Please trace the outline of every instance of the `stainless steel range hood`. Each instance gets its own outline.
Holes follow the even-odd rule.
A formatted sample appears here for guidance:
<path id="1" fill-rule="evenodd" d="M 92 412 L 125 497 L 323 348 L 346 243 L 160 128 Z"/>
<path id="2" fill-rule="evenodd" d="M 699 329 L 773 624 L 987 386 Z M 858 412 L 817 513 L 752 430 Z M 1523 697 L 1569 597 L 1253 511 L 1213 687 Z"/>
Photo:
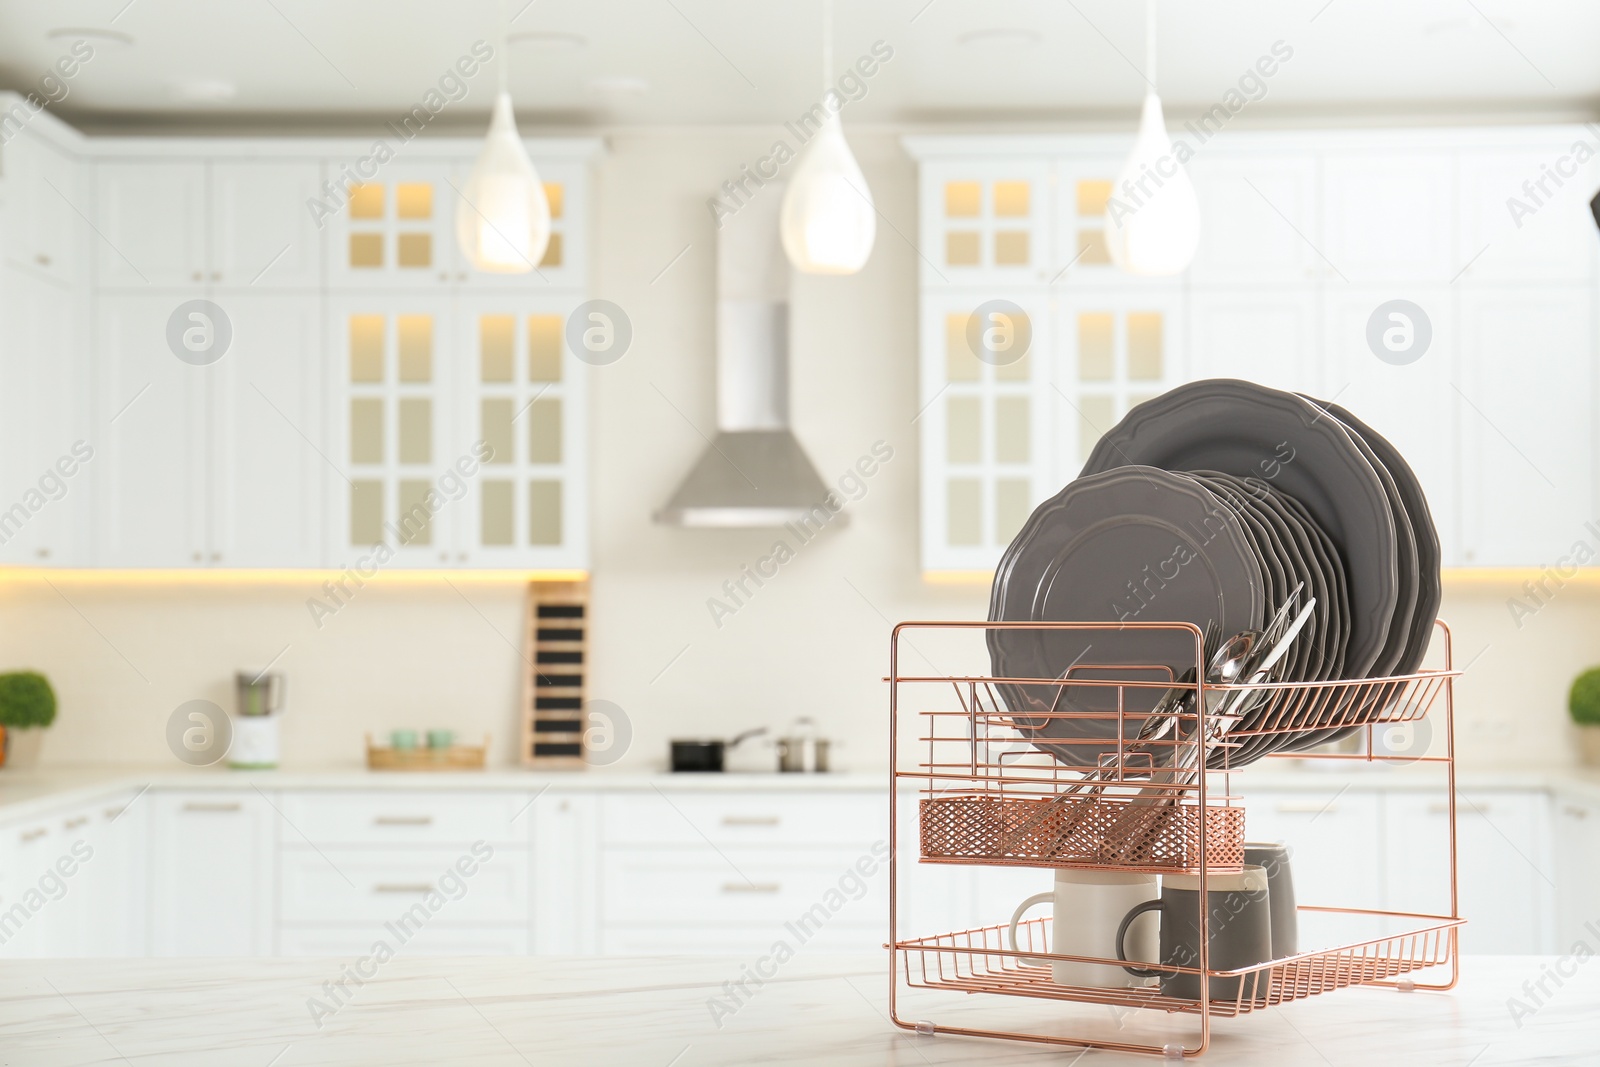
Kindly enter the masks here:
<path id="1" fill-rule="evenodd" d="M 698 527 L 775 527 L 813 515 L 829 491 L 789 429 L 788 358 L 790 269 L 781 247 L 777 220 L 784 190 L 780 183 L 768 183 L 734 215 L 724 217 L 717 234 L 716 319 L 717 434 L 663 509 L 654 515 L 658 523 Z M 843 524 L 844 514 L 832 515 L 830 524 Z"/>

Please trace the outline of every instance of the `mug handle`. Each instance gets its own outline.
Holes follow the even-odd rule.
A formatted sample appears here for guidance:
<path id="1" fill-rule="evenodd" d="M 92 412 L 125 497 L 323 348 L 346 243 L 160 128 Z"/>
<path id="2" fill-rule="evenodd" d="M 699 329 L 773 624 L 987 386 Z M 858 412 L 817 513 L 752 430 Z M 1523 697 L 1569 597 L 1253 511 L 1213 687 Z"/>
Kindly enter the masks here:
<path id="1" fill-rule="evenodd" d="M 1054 890 L 1030 896 L 1016 908 L 1010 922 L 1009 931 L 1009 944 L 1012 951 L 1018 951 L 1017 938 L 1017 928 L 1024 913 L 1034 906 L 1054 899 Z M 1019 962 L 1037 966 L 1049 965 L 1049 961 L 1035 958 L 1019 957 Z"/>
<path id="2" fill-rule="evenodd" d="M 1120 923 L 1115 939 L 1117 958 L 1125 964 L 1123 969 L 1133 976 L 1145 978 L 1162 976 L 1171 973 L 1159 968 L 1141 968 L 1126 966 L 1127 960 L 1124 942 L 1126 933 L 1133 920 L 1148 911 L 1161 911 L 1165 902 L 1160 898 L 1154 898 L 1142 902 L 1129 911 Z"/>

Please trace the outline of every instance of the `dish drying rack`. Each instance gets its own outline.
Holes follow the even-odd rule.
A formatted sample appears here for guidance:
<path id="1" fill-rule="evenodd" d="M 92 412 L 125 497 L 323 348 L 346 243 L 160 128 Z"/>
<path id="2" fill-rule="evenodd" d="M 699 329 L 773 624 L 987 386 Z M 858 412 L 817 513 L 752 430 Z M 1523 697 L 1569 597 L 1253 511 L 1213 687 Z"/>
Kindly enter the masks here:
<path id="1" fill-rule="evenodd" d="M 1124 974 L 1115 959 L 1050 953 L 1050 917 L 1020 922 L 1013 950 L 1006 923 L 906 938 L 900 935 L 902 842 L 890 817 L 890 1016 L 897 1026 L 923 1034 L 980 1036 L 1180 1058 L 1202 1055 L 1211 1043 L 1213 1021 L 1352 986 L 1383 985 L 1404 989 L 1451 989 L 1459 977 L 1455 781 L 1451 634 L 1440 619 L 1433 651 L 1443 666 L 1387 678 L 1250 685 L 1206 685 L 1203 632 L 1188 623 L 1089 623 L 907 622 L 894 627 L 890 653 L 891 810 L 903 786 L 919 792 L 917 857 L 920 864 L 1002 866 L 1199 875 L 1199 954 L 1196 966 L 1160 969 L 1200 975 L 1200 999 L 1164 996 L 1156 987 L 1065 986 L 1052 980 L 1051 961 L 1102 964 L 1107 976 Z M 1262 734 L 1322 735 L 1336 727 L 1361 727 L 1368 733 L 1365 755 L 1293 750 L 1264 757 L 1429 764 L 1444 771 L 1448 816 L 1449 915 L 1301 905 L 1297 911 L 1388 924 L 1383 936 L 1360 938 L 1230 971 L 1210 968 L 1207 874 L 1241 869 L 1247 830 L 1240 796 L 1231 792 L 1230 754 Z M 969 630 L 980 638 L 997 629 L 1165 632 L 1194 646 L 1192 675 L 1165 665 L 1076 665 L 1059 678 L 1004 678 L 983 674 L 902 673 L 903 644 L 925 663 L 916 638 Z M 1031 1031 L 968 1023 L 975 1000 L 963 998 L 959 1023 L 904 1018 L 900 999 L 905 989 L 1108 1006 L 1120 1017 L 1141 1010 L 1197 1018 L 1191 1037 L 1141 1043 L 1101 1032 L 1075 1032 L 1078 1021 L 1059 1012 L 1030 1019 Z M 1437 707 L 1445 728 L 1443 755 L 1388 755 L 1374 751 L 1373 731 L 1421 720 Z M 1259 690 L 1260 711 L 1234 719 L 1222 739 L 1207 736 L 1195 711 L 1233 690 Z M 1147 712 L 1136 710 L 1175 688 L 1195 694 L 1168 738 L 1137 743 Z M 1114 740 L 1040 736 L 1053 719 L 1115 721 Z M 1066 766 L 1040 747 L 1078 744 L 1104 748 L 1092 788 L 1085 788 L 1086 768 Z M 1059 691 L 1050 709 L 1013 716 L 1000 694 L 1005 686 Z M 1211 982 L 1239 977 L 1237 996 L 1212 998 Z M 1194 770 L 1186 777 L 1162 771 L 1185 758 Z M 1108 691 L 1116 696 L 1111 711 L 1072 710 L 1074 703 L 1110 706 Z M 1096 702 L 1071 698 L 1093 689 L 1103 695 Z"/>

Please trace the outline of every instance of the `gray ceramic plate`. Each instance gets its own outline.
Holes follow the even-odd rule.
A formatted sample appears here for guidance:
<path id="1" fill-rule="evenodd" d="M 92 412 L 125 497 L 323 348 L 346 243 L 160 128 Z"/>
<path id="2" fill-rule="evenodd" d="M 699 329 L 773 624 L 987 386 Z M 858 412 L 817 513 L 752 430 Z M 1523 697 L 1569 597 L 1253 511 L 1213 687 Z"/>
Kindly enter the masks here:
<path id="1" fill-rule="evenodd" d="M 1352 676 L 1365 677 L 1383 652 L 1399 597 L 1396 523 L 1381 478 L 1340 423 L 1297 395 L 1243 381 L 1217 378 L 1183 385 L 1134 408 L 1098 442 L 1082 473 L 1095 474 L 1129 464 L 1144 464 L 1169 470 L 1214 469 L 1244 477 L 1269 475 L 1274 488 L 1298 500 L 1336 547 L 1347 576 L 1351 630 L 1344 669 Z"/>
<path id="2" fill-rule="evenodd" d="M 1230 634 L 1263 624 L 1265 605 L 1261 567 L 1232 512 L 1192 477 L 1140 466 L 1127 467 L 1075 480 L 1035 510 L 1001 558 L 992 589 L 989 619 L 1001 621 L 1184 622 Z M 1089 630 L 989 629 L 987 636 L 994 676 L 1016 678 L 1061 678 L 1071 669 L 1073 679 L 1161 681 L 1195 667 L 1194 641 L 1189 634 L 1112 625 Z M 1066 765 L 1090 768 L 1117 743 L 1117 687 L 1007 684 L 998 689 L 1020 728 L 1034 736 L 1036 745 Z M 1163 689 L 1123 689 L 1127 736 L 1134 735 Z M 1050 710 L 1088 712 L 1100 717 L 1047 718 Z M 1165 665 L 1165 671 L 1130 673 L 1126 665 Z"/>

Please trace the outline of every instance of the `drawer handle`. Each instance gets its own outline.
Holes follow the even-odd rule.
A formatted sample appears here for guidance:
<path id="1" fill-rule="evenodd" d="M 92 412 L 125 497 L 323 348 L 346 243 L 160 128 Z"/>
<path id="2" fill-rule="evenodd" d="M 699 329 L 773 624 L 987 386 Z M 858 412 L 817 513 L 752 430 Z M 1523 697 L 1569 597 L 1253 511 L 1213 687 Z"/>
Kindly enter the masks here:
<path id="1" fill-rule="evenodd" d="M 126 808 L 110 807 L 103 810 L 103 814 L 106 819 L 114 821 Z"/>
<path id="2" fill-rule="evenodd" d="M 738 826 L 742 827 L 765 826 L 774 827 L 780 825 L 780 818 L 776 816 L 741 816 L 729 815 L 722 818 L 722 825 L 731 827 Z"/>
<path id="3" fill-rule="evenodd" d="M 433 821 L 432 816 L 423 815 L 421 816 L 377 816 L 374 820 L 374 825 L 383 826 L 424 826 L 431 825 Z"/>
<path id="4" fill-rule="evenodd" d="M 1288 814 L 1332 814 L 1338 811 L 1338 804 L 1333 802 L 1322 804 L 1311 801 L 1304 802 L 1281 802 L 1277 804 L 1276 809 L 1279 813 Z"/>
<path id="5" fill-rule="evenodd" d="M 1589 813 L 1586 809 L 1570 805 L 1566 805 L 1563 810 L 1564 814 L 1577 819 L 1584 819 L 1588 817 Z"/>
<path id="6" fill-rule="evenodd" d="M 46 835 L 48 831 L 44 828 L 39 828 L 33 830 L 25 831 L 20 835 L 21 841 L 25 843 L 38 839 Z"/>
<path id="7" fill-rule="evenodd" d="M 435 887 L 430 884 L 422 884 L 378 884 L 373 887 L 374 892 L 380 894 L 392 894 L 425 895 L 435 891 Z"/>
<path id="8" fill-rule="evenodd" d="M 780 892 L 781 887 L 780 883 L 734 883 L 730 882 L 722 884 L 722 893 L 764 893 L 768 894 Z"/>
<path id="9" fill-rule="evenodd" d="M 64 829 L 71 830 L 86 824 L 90 819 L 86 816 L 82 816 L 67 820 L 64 822 Z"/>
<path id="10" fill-rule="evenodd" d="M 220 813 L 237 812 L 242 810 L 242 804 L 238 802 L 186 802 L 183 807 L 183 811 L 202 813 Z"/>

